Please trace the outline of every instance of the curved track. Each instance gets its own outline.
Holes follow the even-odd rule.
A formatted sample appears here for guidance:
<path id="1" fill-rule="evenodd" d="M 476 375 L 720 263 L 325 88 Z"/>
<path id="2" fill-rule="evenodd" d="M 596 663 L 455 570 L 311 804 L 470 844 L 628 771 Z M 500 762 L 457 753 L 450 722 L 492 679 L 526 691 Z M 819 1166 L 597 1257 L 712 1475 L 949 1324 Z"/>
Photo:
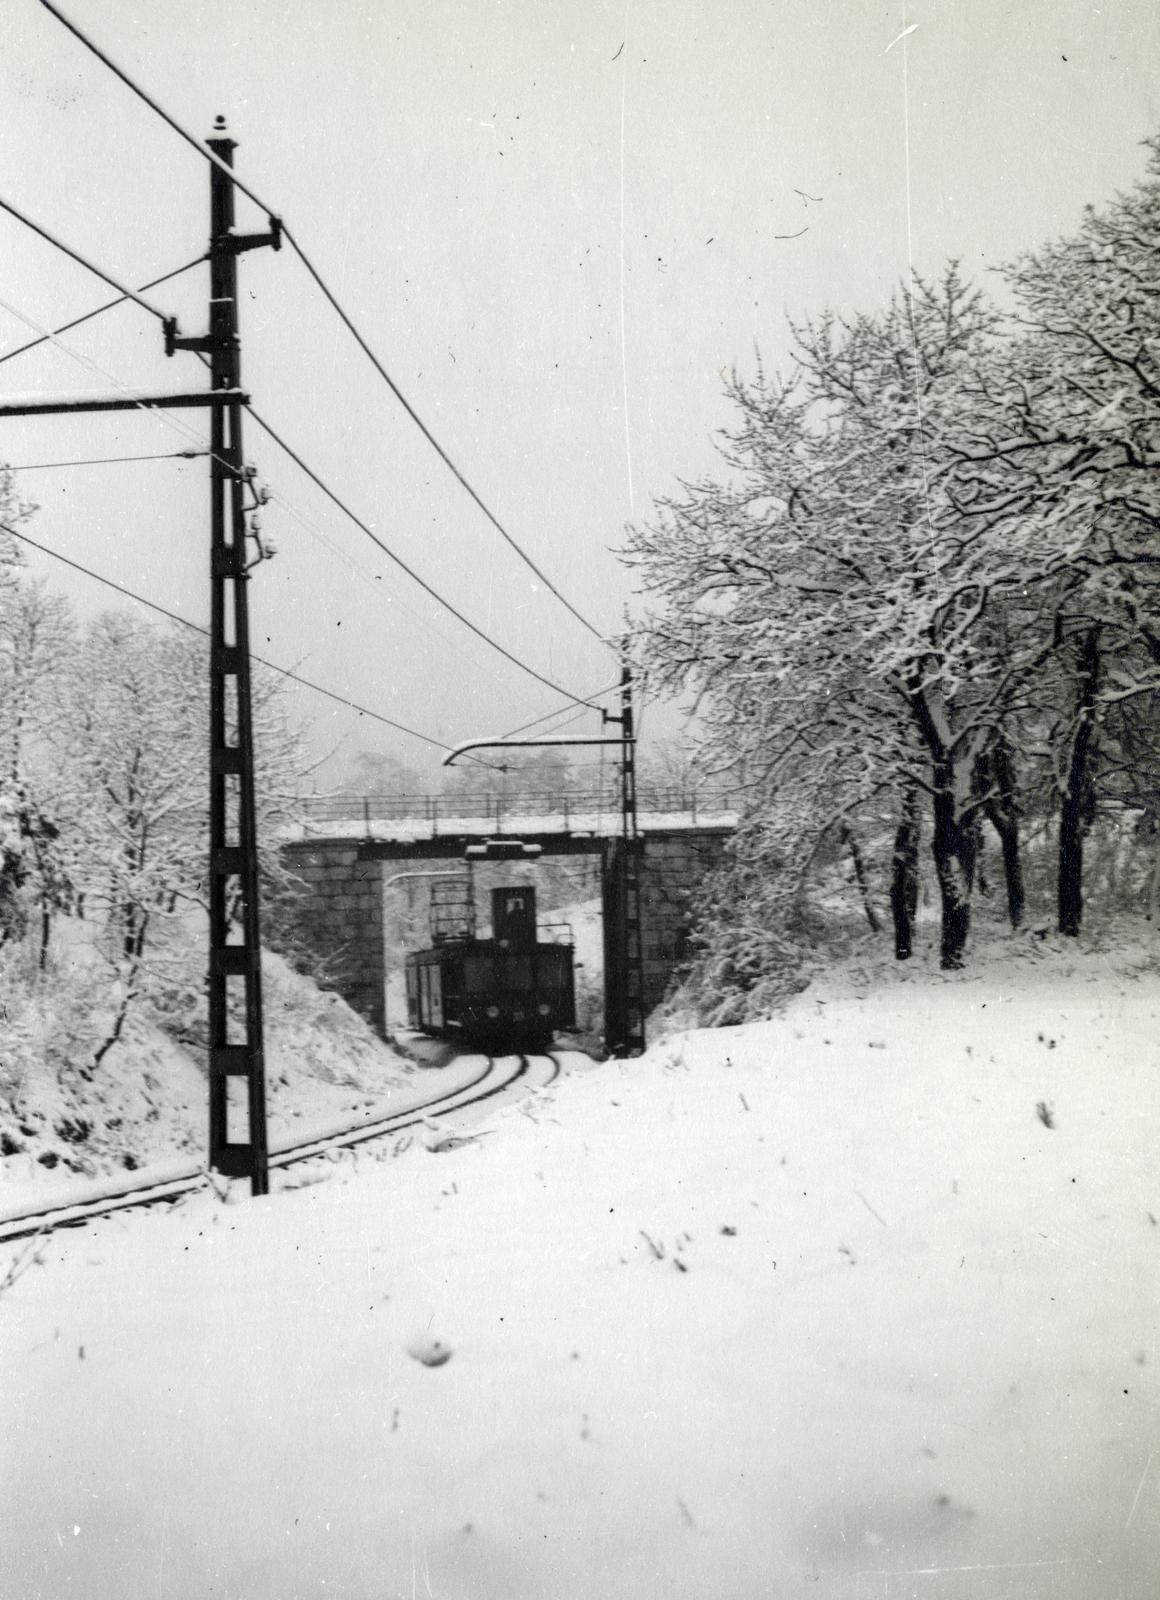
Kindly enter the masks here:
<path id="1" fill-rule="evenodd" d="M 527 1076 L 535 1064 L 544 1063 L 547 1069 L 539 1087 L 545 1087 L 560 1074 L 560 1062 L 553 1053 L 543 1052 L 538 1054 L 480 1058 L 484 1065 L 476 1078 L 396 1113 L 347 1126 L 319 1136 L 282 1144 L 270 1152 L 269 1168 L 275 1172 L 367 1142 L 395 1134 L 496 1097 Z M 70 1204 L 59 1202 L 0 1218 L 0 1244 L 48 1234 L 60 1228 L 75 1227 L 117 1211 L 173 1203 L 207 1185 L 209 1178 L 204 1169 L 193 1169 L 170 1176 L 150 1178 L 144 1173 L 140 1182 L 117 1188 L 114 1192 Z"/>

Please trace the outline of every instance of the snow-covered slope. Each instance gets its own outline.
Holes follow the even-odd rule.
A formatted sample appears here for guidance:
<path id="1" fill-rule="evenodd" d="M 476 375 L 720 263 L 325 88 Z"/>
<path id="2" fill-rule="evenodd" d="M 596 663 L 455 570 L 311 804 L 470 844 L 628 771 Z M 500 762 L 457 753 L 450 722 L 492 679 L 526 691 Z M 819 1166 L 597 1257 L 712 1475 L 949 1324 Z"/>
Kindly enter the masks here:
<path id="1" fill-rule="evenodd" d="M 442 1600 L 815 1596 L 828 1600 L 1149 1600 L 1160 1591 L 1160 1384 L 1158 1378 L 1157 976 L 1143 956 L 1024 951 L 952 980 L 917 971 L 879 976 L 872 990 L 856 971 L 804 993 L 776 1021 L 673 1037 L 636 1062 L 583 1066 L 518 1110 L 495 1114 L 471 1143 L 333 1166 L 326 1182 L 225 1206 L 212 1197 L 51 1241 L 0 1301 L 5 1538 L 0 1545 L 0 1592 L 29 1600 L 73 1594 L 122 1600 L 438 1597 Z"/>
<path id="2" fill-rule="evenodd" d="M 147 1000 L 130 1007 L 121 1036 L 95 1068 L 92 1044 L 109 1030 L 92 1024 L 93 1015 L 111 1011 L 110 981 L 81 938 L 74 938 L 67 955 L 34 983 L 14 983 L 0 997 L 9 1031 L 8 1047 L 0 1051 L 0 1212 L 13 1212 L 29 1199 L 73 1185 L 173 1162 L 204 1160 L 208 1112 L 203 1050 L 185 1050 L 158 1023 Z M 324 992 L 271 951 L 263 954 L 268 1125 L 272 1142 L 317 1124 L 357 1120 L 370 1106 L 382 1105 L 414 1081 L 415 1066 L 388 1048 L 338 996 Z M 204 1031 L 203 1001 L 196 991 L 181 1015 Z M 18 1031 L 22 1048 L 11 1048 Z"/>

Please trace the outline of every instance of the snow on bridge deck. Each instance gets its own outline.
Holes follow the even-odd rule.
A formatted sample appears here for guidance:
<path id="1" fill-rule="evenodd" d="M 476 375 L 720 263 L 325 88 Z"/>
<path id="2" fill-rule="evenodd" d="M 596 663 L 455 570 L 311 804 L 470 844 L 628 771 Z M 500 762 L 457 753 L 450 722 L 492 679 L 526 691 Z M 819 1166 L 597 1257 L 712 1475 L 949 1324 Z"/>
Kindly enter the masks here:
<path id="1" fill-rule="evenodd" d="M 511 810 L 500 804 L 460 811 L 453 796 L 432 798 L 421 811 L 417 805 L 409 815 L 394 796 L 380 806 L 373 800 L 326 799 L 308 802 L 300 840 L 344 839 L 404 844 L 449 837 L 508 838 L 551 835 L 602 838 L 619 835 L 623 826 L 619 807 L 581 808 L 522 805 Z M 641 833 L 716 831 L 730 831 L 738 825 L 739 809 L 714 797 L 710 801 L 662 809 L 638 807 L 638 828 Z"/>
<path id="2" fill-rule="evenodd" d="M 385 1027 L 384 863 L 460 859 L 468 842 L 501 837 L 538 845 L 544 856 L 603 856 L 608 865 L 610 844 L 622 833 L 621 809 L 600 794 L 601 805 L 582 806 L 575 791 L 553 810 L 541 795 L 486 797 L 449 795 L 431 799 L 429 815 L 399 797 L 388 797 L 379 815 L 374 801 L 322 796 L 308 804 L 305 828 L 284 839 L 282 847 L 295 881 L 296 922 L 304 947 L 316 951 L 345 999 L 381 1032 Z M 701 880 L 721 862 L 738 819 L 738 808 L 724 803 L 726 797 L 697 794 L 695 805 L 658 805 L 666 797 L 646 792 L 639 814 L 642 954 L 645 1003 L 648 1010 L 660 1001 L 687 947 L 690 900 Z"/>

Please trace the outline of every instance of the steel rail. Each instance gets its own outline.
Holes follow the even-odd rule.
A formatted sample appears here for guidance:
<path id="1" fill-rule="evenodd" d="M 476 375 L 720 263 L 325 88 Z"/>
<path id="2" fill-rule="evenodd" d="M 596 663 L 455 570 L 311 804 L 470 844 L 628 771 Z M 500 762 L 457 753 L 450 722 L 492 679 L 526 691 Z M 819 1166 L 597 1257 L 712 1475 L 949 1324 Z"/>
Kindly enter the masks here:
<path id="1" fill-rule="evenodd" d="M 516 1069 L 494 1084 L 498 1061 L 510 1058 L 488 1056 L 483 1071 L 474 1079 L 392 1115 L 365 1121 L 324 1135 L 281 1146 L 271 1152 L 270 1167 L 281 1170 L 425 1123 L 428 1116 L 440 1117 L 496 1096 L 525 1076 L 534 1057 L 518 1055 Z M 211 1177 L 201 1168 L 189 1173 L 143 1181 L 94 1200 L 48 1205 L 0 1219 L 0 1245 L 76 1227 L 119 1211 L 174 1203 L 208 1185 Z M 549 1052 L 540 1053 L 553 1064 L 548 1083 L 554 1082 L 561 1069 L 557 1058 Z"/>
<path id="2" fill-rule="evenodd" d="M 270 1168 L 286 1167 L 327 1154 L 336 1149 L 348 1148 L 425 1122 L 424 1108 L 397 1115 L 408 1120 L 394 1122 L 391 1127 L 377 1128 L 367 1123 L 325 1140 L 316 1141 L 318 1149 L 307 1148 L 307 1141 L 293 1153 L 275 1153 L 270 1160 Z M 442 1116 L 489 1099 L 501 1093 L 527 1074 L 533 1060 L 542 1058 L 552 1062 L 552 1070 L 545 1083 L 538 1087 L 547 1087 L 560 1075 L 561 1067 L 555 1056 L 545 1051 L 530 1056 L 521 1054 L 513 1058 L 519 1061 L 517 1069 L 499 1083 L 490 1084 L 490 1069 L 484 1080 L 490 1085 L 477 1093 L 470 1093 L 466 1090 L 458 1091 L 465 1097 L 445 1106 L 435 1115 Z M 493 1068 L 496 1058 L 488 1058 Z"/>
<path id="3" fill-rule="evenodd" d="M 270 1168 L 283 1168 L 341 1149 L 399 1132 L 425 1122 L 433 1105 L 441 1108 L 435 1115 L 444 1115 L 501 1092 L 525 1073 L 526 1065 L 521 1067 L 497 1084 L 474 1093 L 481 1083 L 491 1085 L 497 1062 L 508 1058 L 487 1056 L 487 1068 L 475 1082 L 417 1107 L 410 1108 L 378 1122 L 355 1125 L 343 1132 L 312 1140 L 304 1140 L 271 1154 Z"/>

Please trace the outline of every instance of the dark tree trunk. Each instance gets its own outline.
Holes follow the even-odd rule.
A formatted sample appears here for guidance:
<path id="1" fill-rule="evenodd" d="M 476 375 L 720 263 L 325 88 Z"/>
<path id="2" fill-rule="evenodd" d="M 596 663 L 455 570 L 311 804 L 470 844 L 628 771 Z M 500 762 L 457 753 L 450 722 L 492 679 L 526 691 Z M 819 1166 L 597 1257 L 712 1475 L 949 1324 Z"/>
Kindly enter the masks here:
<path id="1" fill-rule="evenodd" d="M 81 1075 L 89 1080 L 100 1065 L 106 1054 L 121 1036 L 132 996 L 132 987 L 136 973 L 132 973 L 124 982 L 124 986 L 110 1030 L 101 1044 L 94 1053 L 88 1069 L 81 1069 Z"/>
<path id="2" fill-rule="evenodd" d="M 989 806 L 987 814 L 998 836 L 1002 852 L 1009 920 L 1013 929 L 1021 927 L 1025 906 L 1025 896 L 1017 819 L 1000 808 Z"/>
<path id="3" fill-rule="evenodd" d="M 870 897 L 868 879 L 863 855 L 857 837 L 847 824 L 842 826 L 842 836 L 850 851 L 855 877 L 868 923 L 872 932 L 876 934 L 881 930 L 881 923 Z"/>
<path id="4" fill-rule="evenodd" d="M 959 825 L 961 843 L 959 853 L 964 877 L 968 892 L 979 885 L 982 891 L 980 865 L 981 843 L 981 826 L 979 812 L 977 806 Z"/>
<path id="5" fill-rule="evenodd" d="M 1098 628 L 1091 628 L 1084 636 L 1080 651 L 1080 688 L 1076 730 L 1072 743 L 1065 788 L 1061 799 L 1058 870 L 1058 929 L 1061 934 L 1077 938 L 1081 928 L 1083 905 L 1082 884 L 1084 839 L 1091 822 L 1093 810 L 1091 766 L 1095 728 L 1094 713 L 1099 663 Z"/>
<path id="6" fill-rule="evenodd" d="M 944 717 L 931 705 L 925 692 L 916 684 L 911 686 L 910 704 L 931 761 L 933 784 L 933 827 L 932 848 L 941 902 L 940 966 L 948 970 L 961 968 L 970 928 L 970 899 L 975 855 L 969 825 L 960 816 L 959 765 L 965 756 L 956 756 L 954 743 Z"/>
<path id="7" fill-rule="evenodd" d="M 958 818 L 951 763 L 936 765 L 935 776 L 936 788 L 933 800 L 933 829 L 932 848 L 941 902 L 940 966 L 945 970 L 961 969 L 970 927 L 970 876 L 965 862 L 969 857 L 963 827 Z"/>
<path id="8" fill-rule="evenodd" d="M 124 957 L 133 964 L 137 963 L 142 956 L 146 939 L 149 917 L 148 913 L 133 902 L 127 902 L 123 907 L 123 927 L 122 950 Z"/>
<path id="9" fill-rule="evenodd" d="M 988 757 L 989 776 L 995 791 L 986 804 L 985 813 L 999 839 L 1002 852 L 1009 919 L 1014 930 L 1021 925 L 1025 907 L 1025 897 L 1019 837 L 1019 816 L 1015 790 L 1013 755 L 1007 741 L 1000 737 Z"/>
<path id="10" fill-rule="evenodd" d="M 894 842 L 890 899 L 893 922 L 895 956 L 897 960 L 909 960 L 913 949 L 913 932 L 918 902 L 918 874 L 919 818 L 917 789 L 912 785 L 904 793 L 901 815 Z"/>

